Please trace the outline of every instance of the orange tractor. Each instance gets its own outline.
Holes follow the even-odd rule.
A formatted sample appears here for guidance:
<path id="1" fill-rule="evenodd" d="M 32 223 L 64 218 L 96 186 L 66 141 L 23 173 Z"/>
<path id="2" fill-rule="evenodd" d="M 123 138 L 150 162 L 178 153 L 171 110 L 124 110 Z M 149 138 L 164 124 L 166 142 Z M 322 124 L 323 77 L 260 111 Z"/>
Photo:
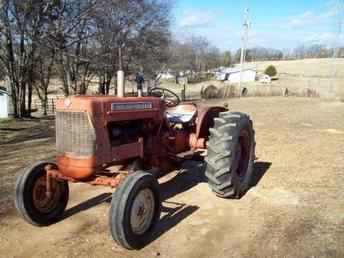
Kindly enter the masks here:
<path id="1" fill-rule="evenodd" d="M 235 112 L 230 112 L 224 107 L 219 106 L 215 107 L 200 106 L 192 103 L 180 103 L 179 96 L 169 90 L 161 88 L 153 88 L 147 97 L 83 96 L 75 96 L 58 101 L 56 107 L 56 144 L 57 152 L 56 163 L 40 162 L 26 168 L 17 180 L 15 205 L 18 211 L 26 221 L 37 226 L 46 226 L 58 221 L 66 208 L 69 196 L 68 182 L 81 182 L 97 185 L 109 186 L 116 189 L 112 197 L 109 222 L 111 235 L 116 242 L 127 249 L 137 249 L 144 246 L 160 216 L 161 202 L 159 195 L 158 171 L 168 172 L 174 169 L 176 165 L 187 159 L 204 159 L 206 163 L 205 173 L 211 189 L 217 196 L 225 198 L 238 198 L 247 190 L 249 179 L 252 173 L 255 154 L 255 143 L 252 122 L 246 114 Z"/>

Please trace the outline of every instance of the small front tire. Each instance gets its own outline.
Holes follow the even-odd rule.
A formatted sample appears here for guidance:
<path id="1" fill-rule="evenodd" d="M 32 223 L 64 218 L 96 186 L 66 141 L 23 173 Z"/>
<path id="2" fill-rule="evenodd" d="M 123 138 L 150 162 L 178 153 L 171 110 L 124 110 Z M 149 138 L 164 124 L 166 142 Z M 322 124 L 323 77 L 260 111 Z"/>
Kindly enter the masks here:
<path id="1" fill-rule="evenodd" d="M 67 205 L 69 197 L 69 191 L 68 182 L 64 181 L 58 181 L 54 179 L 51 179 L 52 185 L 52 195 L 49 199 L 46 194 L 46 176 L 45 166 L 53 164 L 46 162 L 38 162 L 24 169 L 17 179 L 15 193 L 15 205 L 18 212 L 26 221 L 35 226 L 47 226 L 56 222 L 57 222 L 62 215 Z"/>
<path id="2" fill-rule="evenodd" d="M 155 224 L 159 220 L 161 209 L 161 204 L 159 192 L 159 186 L 157 180 L 149 173 L 141 171 L 137 171 L 129 175 L 116 190 L 113 195 L 110 209 L 109 220 L 110 231 L 113 238 L 119 245 L 129 250 L 142 248 L 147 242 Z"/>

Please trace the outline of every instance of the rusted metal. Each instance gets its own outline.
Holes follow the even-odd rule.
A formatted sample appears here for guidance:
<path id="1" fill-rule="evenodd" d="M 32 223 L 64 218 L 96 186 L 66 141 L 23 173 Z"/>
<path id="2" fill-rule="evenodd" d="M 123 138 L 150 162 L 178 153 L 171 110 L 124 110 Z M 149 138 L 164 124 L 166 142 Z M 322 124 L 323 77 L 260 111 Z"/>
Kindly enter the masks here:
<path id="1" fill-rule="evenodd" d="M 214 118 L 218 116 L 220 112 L 223 112 L 228 110 L 224 107 L 219 107 L 199 106 L 198 111 L 196 123 L 196 137 L 197 139 L 201 138 L 205 138 L 207 139 L 209 135 L 209 128 L 213 127 L 214 123 Z"/>
<path id="2" fill-rule="evenodd" d="M 88 183 L 92 185 L 96 185 L 109 186 L 113 188 L 115 188 L 125 179 L 126 175 L 124 174 L 116 174 L 116 175 L 112 177 L 102 176 L 96 177 L 92 180 L 90 181 L 86 181 L 86 183 Z"/>
<path id="3" fill-rule="evenodd" d="M 143 138 L 140 138 L 138 142 L 134 143 L 126 144 L 116 147 L 112 148 L 112 152 L 113 160 L 116 161 L 125 160 L 131 158 L 139 157 L 143 158 L 144 154 L 143 145 Z"/>
<path id="4" fill-rule="evenodd" d="M 197 139 L 196 134 L 190 134 L 189 143 L 190 146 L 192 150 L 198 149 L 202 149 L 206 147 L 205 145 L 206 139 L 204 138 L 198 138 Z"/>
<path id="5" fill-rule="evenodd" d="M 80 182 L 87 183 L 92 185 L 96 185 L 109 186 L 113 188 L 117 187 L 124 179 L 125 178 L 127 174 L 125 172 L 121 173 L 120 172 L 116 173 L 110 173 L 107 171 L 103 171 L 105 172 L 98 174 L 100 175 L 94 175 L 91 177 L 85 180 L 76 180 L 75 178 L 69 177 L 68 177 L 63 174 L 57 169 L 51 169 L 47 170 L 47 178 L 49 178 L 54 179 L 59 181 L 63 180 L 73 182 L 73 183 Z"/>
<path id="6" fill-rule="evenodd" d="M 52 184 L 51 177 L 48 172 L 47 174 L 46 172 L 46 197 L 49 199 L 51 199 L 53 194 L 52 191 Z M 53 164 L 49 164 L 45 166 L 45 171 L 46 171 L 50 170 L 54 168 L 54 165 Z"/>
<path id="7" fill-rule="evenodd" d="M 47 168 L 47 195 L 51 196 L 51 180 L 67 180 L 71 182 L 84 182 L 96 185 L 107 185 L 115 188 L 121 181 L 123 173 L 102 173 L 110 166 L 120 164 L 126 165 L 136 159 L 142 159 L 148 167 L 171 168 L 169 157 L 186 151 L 206 148 L 206 144 L 209 134 L 209 128 L 214 124 L 214 118 L 218 116 L 219 112 L 227 110 L 223 107 L 206 107 L 198 106 L 192 103 L 184 103 L 176 107 L 167 109 L 169 112 L 186 113 L 190 115 L 190 121 L 183 121 L 172 126 L 165 114 L 166 108 L 164 101 L 156 97 L 131 97 L 121 98 L 115 97 L 76 96 L 63 100 L 58 100 L 56 105 L 58 130 L 57 135 L 57 144 L 59 148 L 57 159 L 58 168 Z M 144 128 L 141 132 L 148 134 L 143 136 L 142 134 L 129 140 L 123 137 L 124 143 L 116 144 L 112 142 L 112 127 L 114 122 L 119 128 L 126 122 L 140 120 Z M 58 139 L 65 136 L 67 139 Z M 81 129 L 82 133 L 78 133 Z"/>
<path id="8" fill-rule="evenodd" d="M 50 169 L 45 171 L 47 171 L 47 177 L 53 178 L 54 179 L 58 181 L 64 181 L 77 182 L 79 181 L 71 177 L 65 176 L 60 170 L 54 169 Z"/>
<path id="9" fill-rule="evenodd" d="M 89 177 L 94 174 L 98 169 L 99 171 L 99 166 L 97 163 L 97 158 L 96 156 L 92 156 L 87 158 L 85 158 L 78 156 L 74 156 L 71 154 L 66 154 L 62 155 L 58 155 L 57 158 L 57 162 L 59 169 L 64 176 L 68 178 L 73 178 L 77 180 L 81 180 Z"/>
<path id="10" fill-rule="evenodd" d="M 46 180 L 46 194 L 47 198 L 51 199 L 52 197 L 52 187 L 51 178 L 47 173 Z"/>

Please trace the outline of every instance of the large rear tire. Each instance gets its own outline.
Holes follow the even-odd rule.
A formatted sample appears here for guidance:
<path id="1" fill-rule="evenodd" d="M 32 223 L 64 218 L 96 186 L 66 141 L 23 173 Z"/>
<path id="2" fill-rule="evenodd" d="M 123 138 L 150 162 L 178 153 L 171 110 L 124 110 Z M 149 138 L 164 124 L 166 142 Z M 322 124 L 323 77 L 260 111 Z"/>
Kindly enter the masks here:
<path id="1" fill-rule="evenodd" d="M 208 179 L 209 186 L 216 195 L 223 198 L 239 198 L 248 190 L 253 169 L 255 156 L 255 133 L 253 129 L 253 124 L 248 115 L 237 112 L 221 112 L 218 118 L 214 118 L 214 128 L 210 128 L 210 135 L 208 143 L 208 154 L 206 160 L 206 172 L 205 174 Z"/>
<path id="2" fill-rule="evenodd" d="M 126 178 L 113 194 L 109 217 L 109 223 L 111 235 L 116 242 L 123 247 L 130 250 L 135 249 L 139 249 L 145 246 L 153 230 L 154 225 L 160 219 L 161 205 L 158 182 L 151 174 L 141 171 L 137 171 L 128 175 Z"/>
<path id="3" fill-rule="evenodd" d="M 29 223 L 36 226 L 46 226 L 58 221 L 65 209 L 67 205 L 69 197 L 69 193 L 68 182 L 64 181 L 57 181 L 51 178 L 52 186 L 52 195 L 50 199 L 46 195 L 46 175 L 45 166 L 52 163 L 44 162 L 38 162 L 24 169 L 23 171 L 17 179 L 15 193 L 15 206 L 20 215 Z"/>

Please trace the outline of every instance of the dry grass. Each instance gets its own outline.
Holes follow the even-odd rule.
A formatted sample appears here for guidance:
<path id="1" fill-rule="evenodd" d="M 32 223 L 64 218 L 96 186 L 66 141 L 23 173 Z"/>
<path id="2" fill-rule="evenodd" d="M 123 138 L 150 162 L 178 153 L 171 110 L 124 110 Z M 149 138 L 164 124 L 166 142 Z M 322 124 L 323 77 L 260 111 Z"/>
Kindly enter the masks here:
<path id="1" fill-rule="evenodd" d="M 124 251 L 112 241 L 108 232 L 108 203 L 89 204 L 91 200 L 105 192 L 112 192 L 112 189 L 76 184 L 71 184 L 69 210 L 74 210 L 79 206 L 81 211 L 52 226 L 39 228 L 26 224 L 16 213 L 4 209 L 0 219 L 0 256 L 9 257 L 97 257 L 100 253 L 104 257 L 219 257 L 344 257 L 343 198 L 344 161 L 342 156 L 344 133 L 344 103 L 326 101 L 321 99 L 269 97 L 271 98 L 249 98 L 231 99 L 226 101 L 232 111 L 241 111 L 250 114 L 255 126 L 256 134 L 258 163 L 271 163 L 267 171 L 254 170 L 261 179 L 240 201 L 218 199 L 209 189 L 206 182 L 195 181 L 195 175 L 202 175 L 200 169 L 172 173 L 162 189 L 163 194 L 173 196 L 163 202 L 163 215 L 158 224 L 158 237 L 145 248 L 137 252 Z M 22 129 L 6 139 L 12 143 L 0 144 L 0 190 L 2 197 L 13 198 L 13 185 L 15 176 L 19 168 L 34 160 L 47 158 L 54 153 L 53 138 L 49 138 L 49 134 L 30 142 L 27 136 L 31 133 L 39 135 L 39 127 L 45 130 L 53 126 L 53 122 L 39 124 L 35 121 L 20 123 L 15 121 L 5 127 Z M 197 211 L 186 213 L 180 207 L 198 207 Z M 211 105 L 222 105 L 225 101 L 213 100 L 204 103 Z"/>
<path id="2" fill-rule="evenodd" d="M 273 61 L 269 61 L 250 63 L 254 66 L 257 66 L 258 71 L 263 72 L 267 66 L 271 65 L 275 66 L 279 74 L 286 74 L 292 76 L 298 77 L 302 76 L 304 77 L 327 78 L 333 74 L 332 69 L 335 68 L 336 70 L 336 76 L 339 77 L 344 78 L 344 59 L 339 58 L 334 60 L 326 58 L 322 59 L 314 59 L 290 60 Z"/>
<path id="3" fill-rule="evenodd" d="M 248 66 L 257 67 L 258 72 L 262 73 L 268 65 L 273 65 L 277 68 L 279 80 L 272 83 L 274 85 L 278 87 L 290 89 L 294 91 L 304 90 L 306 88 L 317 91 L 318 94 L 323 97 L 329 97 L 330 88 L 333 86 L 335 92 L 337 96 L 343 95 L 339 92 L 343 91 L 344 79 L 344 59 L 328 59 L 307 59 L 299 60 L 267 61 L 248 64 Z"/>

